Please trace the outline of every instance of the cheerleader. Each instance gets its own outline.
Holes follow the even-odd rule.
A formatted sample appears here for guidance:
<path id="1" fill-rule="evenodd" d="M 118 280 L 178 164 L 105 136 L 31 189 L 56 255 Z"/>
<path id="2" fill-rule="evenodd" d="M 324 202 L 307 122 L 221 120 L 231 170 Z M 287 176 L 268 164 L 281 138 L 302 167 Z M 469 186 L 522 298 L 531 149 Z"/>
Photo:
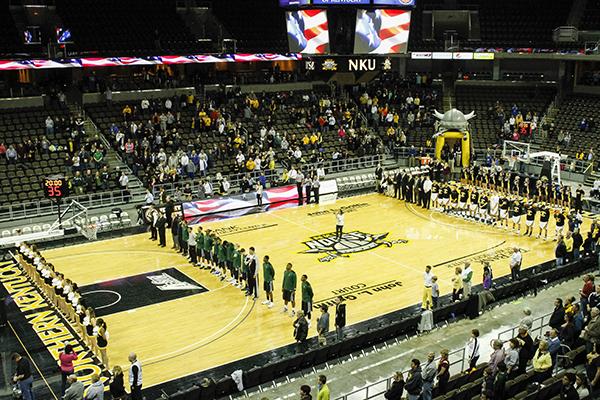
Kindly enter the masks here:
<path id="1" fill-rule="evenodd" d="M 512 222 L 511 231 L 520 234 L 520 224 L 522 211 L 522 207 L 517 197 L 515 197 L 511 208 L 512 216 Z"/>
<path id="2" fill-rule="evenodd" d="M 471 191 L 470 195 L 469 204 L 469 215 L 471 218 L 475 218 L 479 205 L 479 192 L 474 187 Z"/>
<path id="3" fill-rule="evenodd" d="M 528 204 L 527 202 L 526 209 L 526 230 L 524 234 L 524 235 L 529 236 L 531 236 L 533 231 L 533 227 L 537 210 L 536 209 L 536 205 L 530 200 Z"/>
<path id="4" fill-rule="evenodd" d="M 531 199 L 530 196 L 530 181 L 529 177 L 525 177 L 524 181 L 523 182 L 523 196 L 527 198 L 527 199 Z"/>
<path id="5" fill-rule="evenodd" d="M 547 228 L 550 215 L 550 211 L 548 207 L 545 203 L 542 203 L 539 210 L 540 214 L 539 227 L 539 232 L 537 237 L 540 238 L 542 237 L 542 233 L 544 233 L 544 235 L 543 239 L 547 241 Z"/>
<path id="6" fill-rule="evenodd" d="M 101 360 L 106 370 L 110 371 L 108 355 L 107 353 L 108 347 L 109 334 L 106 322 L 102 318 L 98 318 L 94 329 L 96 338 L 97 348 L 99 349 L 101 356 Z"/>
<path id="7" fill-rule="evenodd" d="M 461 171 L 461 183 L 465 184 L 469 184 L 470 178 L 470 168 L 468 167 L 463 167 Z"/>
<path id="8" fill-rule="evenodd" d="M 498 188 L 500 193 L 505 194 L 506 194 L 505 189 L 505 174 L 503 170 L 500 170 L 498 174 L 497 181 Z"/>
<path id="9" fill-rule="evenodd" d="M 489 178 L 490 184 L 490 189 L 496 191 L 497 189 L 497 172 L 493 166 L 490 170 Z"/>
<path id="10" fill-rule="evenodd" d="M 513 186 L 513 191 L 516 196 L 520 196 L 521 192 L 520 180 L 520 176 L 518 175 L 516 175 L 514 179 Z"/>
<path id="11" fill-rule="evenodd" d="M 435 210 L 439 207 L 438 201 L 438 197 L 439 189 L 440 187 L 438 182 L 433 180 L 432 184 L 431 193 L 431 208 Z"/>
<path id="12" fill-rule="evenodd" d="M 571 208 L 571 199 L 572 195 L 571 191 L 571 187 L 567 185 L 566 185 L 562 188 L 564 188 L 563 201 L 563 207 Z"/>
<path id="13" fill-rule="evenodd" d="M 508 229 L 508 211 L 510 207 L 510 202 L 508 198 L 502 195 L 499 199 L 499 222 L 498 220 L 499 225 L 505 228 L 506 229 Z"/>
<path id="14" fill-rule="evenodd" d="M 535 186 L 534 199 L 539 202 L 542 201 L 546 201 L 543 199 L 542 192 L 542 182 L 541 180 L 537 180 Z"/>
<path id="15" fill-rule="evenodd" d="M 94 334 L 94 329 L 96 322 L 95 313 L 92 307 L 88 307 L 86 310 L 86 314 L 84 318 L 83 323 L 85 330 L 88 345 L 93 353 L 97 353 L 96 341 Z"/>
<path id="16" fill-rule="evenodd" d="M 554 215 L 555 221 L 555 242 L 559 237 L 563 235 L 564 230 L 564 226 L 566 217 L 565 210 L 561 209 L 562 208 L 557 208 L 555 211 Z"/>
<path id="17" fill-rule="evenodd" d="M 511 194 L 511 186 L 510 181 L 511 173 L 507 171 L 506 171 L 504 175 L 504 189 L 506 194 L 509 195 Z"/>

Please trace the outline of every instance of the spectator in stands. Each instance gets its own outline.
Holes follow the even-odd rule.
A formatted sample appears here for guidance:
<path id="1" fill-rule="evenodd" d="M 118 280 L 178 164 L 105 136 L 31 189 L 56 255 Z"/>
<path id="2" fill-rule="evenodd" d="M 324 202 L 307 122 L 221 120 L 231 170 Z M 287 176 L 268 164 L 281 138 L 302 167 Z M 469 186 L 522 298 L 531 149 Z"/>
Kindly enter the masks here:
<path id="1" fill-rule="evenodd" d="M 490 356 L 490 360 L 488 364 L 491 368 L 493 373 L 495 375 L 498 363 L 503 362 L 505 358 L 505 355 L 502 342 L 499 340 L 495 340 L 491 342 L 493 351 Z"/>
<path id="2" fill-rule="evenodd" d="M 125 171 L 122 171 L 121 175 L 119 178 L 119 183 L 121 191 L 122 191 L 125 202 L 129 202 L 129 193 L 128 189 L 129 179 Z"/>
<path id="3" fill-rule="evenodd" d="M 567 346 L 571 349 L 574 349 L 575 343 L 578 337 L 577 335 L 577 331 L 574 324 L 573 320 L 574 318 L 572 313 L 565 313 L 565 323 L 561 327 L 561 329 L 559 333 L 559 337 L 561 341 L 561 343 Z"/>
<path id="4" fill-rule="evenodd" d="M 471 370 L 475 368 L 478 360 L 480 356 L 479 349 L 480 351 L 480 346 L 479 339 L 480 333 L 478 329 L 473 329 L 471 332 L 471 336 L 468 342 L 466 347 L 468 360 L 469 360 L 469 369 Z"/>
<path id="5" fill-rule="evenodd" d="M 508 381 L 507 367 L 504 362 L 500 362 L 497 367 L 497 372 L 495 376 L 493 387 L 493 394 L 492 399 L 502 399 L 506 398 L 505 391 L 506 385 L 507 379 Z"/>
<path id="6" fill-rule="evenodd" d="M 421 373 L 420 361 L 417 359 L 413 359 L 411 362 L 411 368 L 408 374 L 405 384 L 404 388 L 407 392 L 408 396 L 408 400 L 418 400 L 421 394 L 422 390 L 423 383 Z"/>
<path id="7" fill-rule="evenodd" d="M 542 383 L 545 380 L 551 376 L 552 370 L 553 365 L 551 356 L 548 350 L 548 342 L 544 340 L 540 341 L 540 342 L 532 360 L 535 373 L 535 379 L 538 383 Z"/>
<path id="8" fill-rule="evenodd" d="M 580 398 L 578 393 L 574 386 L 576 379 L 576 375 L 570 372 L 566 372 L 562 379 L 562 384 L 560 396 L 560 400 L 579 400 Z"/>
<path id="9" fill-rule="evenodd" d="M 300 388 L 300 399 L 303 400 L 312 400 L 312 395 L 310 394 L 311 390 L 310 386 L 306 385 L 302 385 Z"/>
<path id="10" fill-rule="evenodd" d="M 505 367 L 505 371 L 508 375 L 508 379 L 511 379 L 518 375 L 519 363 L 519 341 L 515 338 L 509 339 L 509 345 L 506 351 L 505 358 L 503 363 Z"/>
<path id="11" fill-rule="evenodd" d="M 431 400 L 432 396 L 434 381 L 437 374 L 437 368 L 435 364 L 435 352 L 429 352 L 427 358 L 427 362 L 423 368 L 421 374 L 423 382 L 422 391 L 421 396 L 422 400 Z"/>
<path id="12" fill-rule="evenodd" d="M 91 378 L 92 383 L 86 390 L 84 396 L 84 400 L 104 400 L 104 386 L 102 382 L 99 378 L 99 374 L 93 374 Z"/>
<path id="13" fill-rule="evenodd" d="M 600 311 L 597 307 L 593 307 L 590 311 L 590 320 L 588 324 L 584 329 L 582 335 L 586 342 L 586 348 L 589 353 L 594 346 L 600 344 Z M 600 380 L 597 382 L 600 383 Z"/>
<path id="14" fill-rule="evenodd" d="M 401 400 L 403 393 L 405 384 L 402 372 L 396 372 L 394 375 L 391 387 L 387 390 L 384 394 L 385 399 L 390 400 Z M 424 397 L 422 397 L 422 400 L 428 400 Z"/>
<path id="15" fill-rule="evenodd" d="M 450 366 L 448 358 L 449 352 L 447 349 L 442 349 L 440 352 L 440 359 L 438 363 L 437 373 L 438 387 L 438 395 L 442 395 L 446 394 L 448 382 L 450 377 L 449 368 Z"/>
<path id="16" fill-rule="evenodd" d="M 84 387 L 83 383 L 78 381 L 76 374 L 70 374 L 67 379 L 67 383 L 69 383 L 69 387 L 66 390 L 61 400 L 82 400 L 84 393 Z"/>
<path id="17" fill-rule="evenodd" d="M 560 351 L 561 345 L 561 340 L 558 331 L 555 329 L 551 329 L 546 335 L 548 343 L 548 350 L 551 356 L 553 364 L 557 364 L 556 363 L 557 356 Z"/>
<path id="18" fill-rule="evenodd" d="M 50 117 L 52 116 L 48 116 L 45 121 L 45 129 L 46 135 L 51 136 L 54 134 L 54 120 Z"/>
<path id="19" fill-rule="evenodd" d="M 19 159 L 18 154 L 14 146 L 14 145 L 11 144 L 6 151 L 6 153 L 5 154 L 9 165 L 10 164 L 16 164 L 18 157 Z"/>
<path id="20" fill-rule="evenodd" d="M 549 321 L 549 326 L 560 332 L 561 327 L 564 322 L 564 317 L 565 311 L 563 306 L 563 302 L 561 298 L 556 298 L 554 304 L 555 307 Z"/>
<path id="21" fill-rule="evenodd" d="M 524 374 L 527 368 L 527 364 L 533 356 L 533 340 L 529 334 L 529 331 L 524 327 L 519 327 L 519 333 L 516 338 L 519 342 L 519 365 L 518 374 Z"/>
<path id="22" fill-rule="evenodd" d="M 330 400 L 330 392 L 329 388 L 327 384 L 327 379 L 325 375 L 319 375 L 317 381 L 318 394 L 317 395 L 317 400 Z M 299 311 L 298 313 L 299 315 L 303 312 Z"/>
<path id="23" fill-rule="evenodd" d="M 590 393 L 588 380 L 584 373 L 579 373 L 576 375 L 575 382 L 575 390 L 576 390 L 579 397 L 579 399 L 584 399 L 588 397 Z"/>
<path id="24" fill-rule="evenodd" d="M 526 306 L 523 310 L 523 312 L 524 316 L 519 323 L 519 326 L 525 326 L 529 331 L 532 327 L 533 323 L 533 319 L 531 316 L 531 309 L 527 307 Z"/>
<path id="25" fill-rule="evenodd" d="M 482 394 L 482 398 L 489 399 L 493 399 L 494 393 L 494 379 L 495 377 L 492 368 L 488 366 L 485 369 L 483 375 L 483 380 L 481 392 Z"/>

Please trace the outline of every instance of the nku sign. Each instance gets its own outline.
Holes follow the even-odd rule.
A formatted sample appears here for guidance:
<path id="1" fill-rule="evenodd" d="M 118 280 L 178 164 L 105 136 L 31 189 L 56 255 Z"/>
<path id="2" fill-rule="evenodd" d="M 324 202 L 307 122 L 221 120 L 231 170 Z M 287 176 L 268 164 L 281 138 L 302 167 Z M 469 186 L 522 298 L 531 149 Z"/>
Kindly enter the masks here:
<path id="1" fill-rule="evenodd" d="M 348 59 L 348 71 L 374 71 L 377 67 L 377 63 L 376 59 Z"/>

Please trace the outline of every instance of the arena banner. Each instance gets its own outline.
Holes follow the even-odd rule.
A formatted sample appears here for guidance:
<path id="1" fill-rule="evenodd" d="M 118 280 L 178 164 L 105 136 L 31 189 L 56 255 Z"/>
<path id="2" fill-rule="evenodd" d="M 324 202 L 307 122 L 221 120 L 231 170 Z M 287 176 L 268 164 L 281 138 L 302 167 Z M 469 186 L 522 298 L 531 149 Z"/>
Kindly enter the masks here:
<path id="1" fill-rule="evenodd" d="M 197 64 L 235 62 L 286 61 L 298 61 L 302 59 L 302 55 L 297 53 L 283 54 L 273 54 L 269 53 L 255 54 L 239 53 L 241 54 L 198 55 L 130 57 L 88 58 L 78 58 L 47 60 L 40 59 L 36 60 L 0 60 L 0 71 L 12 70 L 35 69 L 91 68 L 96 67 L 137 66 L 163 65 L 184 64 Z"/>
<path id="2" fill-rule="evenodd" d="M 262 194 L 262 205 L 259 207 L 257 199 L 256 192 L 245 193 L 227 197 L 210 199 L 183 203 L 182 208 L 184 218 L 190 224 L 196 224 L 243 216 L 255 213 L 284 208 L 293 207 L 298 205 L 298 191 L 295 185 L 283 186 L 264 190 Z M 326 201 L 333 201 L 337 196 L 337 185 L 334 179 L 326 181 L 322 181 L 319 192 L 324 194 L 319 196 L 319 203 Z M 307 201 L 306 193 L 303 190 L 303 202 Z M 312 201 L 314 201 L 314 194 L 311 194 Z"/>
<path id="3" fill-rule="evenodd" d="M 381 56 L 375 55 L 358 55 L 354 56 L 322 56 L 304 57 L 301 65 L 306 72 L 348 72 L 391 71 L 399 69 L 399 59 L 394 57 Z"/>

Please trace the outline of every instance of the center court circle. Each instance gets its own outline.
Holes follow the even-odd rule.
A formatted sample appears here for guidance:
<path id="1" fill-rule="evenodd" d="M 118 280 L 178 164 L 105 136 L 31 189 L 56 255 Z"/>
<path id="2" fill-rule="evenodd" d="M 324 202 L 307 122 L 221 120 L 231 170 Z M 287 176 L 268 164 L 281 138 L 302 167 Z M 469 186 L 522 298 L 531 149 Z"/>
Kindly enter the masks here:
<path id="1" fill-rule="evenodd" d="M 86 297 L 91 304 L 96 304 L 93 308 L 97 310 L 107 308 L 113 306 L 117 304 L 121 301 L 122 297 L 118 292 L 110 290 L 96 290 L 87 292 L 81 294 Z M 109 300 L 114 300 L 110 303 Z M 98 306 L 97 304 L 102 304 Z"/>

